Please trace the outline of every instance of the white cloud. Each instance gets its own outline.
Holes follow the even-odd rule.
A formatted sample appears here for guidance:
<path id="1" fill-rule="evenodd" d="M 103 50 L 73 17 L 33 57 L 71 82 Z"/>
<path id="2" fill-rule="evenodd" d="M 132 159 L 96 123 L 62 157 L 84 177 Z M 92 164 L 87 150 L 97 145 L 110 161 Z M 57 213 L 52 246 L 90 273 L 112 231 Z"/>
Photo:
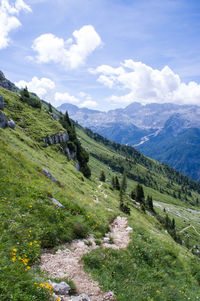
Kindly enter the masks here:
<path id="1" fill-rule="evenodd" d="M 9 44 L 10 40 L 9 35 L 10 31 L 14 30 L 21 26 L 21 23 L 17 17 L 15 17 L 19 15 L 20 11 L 31 12 L 31 8 L 22 0 L 16 0 L 14 4 L 11 5 L 8 0 L 1 0 L 0 9 L 0 49 L 6 48 Z"/>
<path id="2" fill-rule="evenodd" d="M 38 79 L 37 77 L 33 77 L 31 81 L 29 82 L 23 81 L 25 80 L 20 80 L 20 81 L 15 83 L 17 87 L 22 88 L 23 88 L 27 87 L 30 92 L 34 92 L 35 93 L 40 97 L 42 98 L 47 96 L 51 90 L 52 90 L 55 88 L 55 84 L 51 79 L 45 78 Z"/>
<path id="3" fill-rule="evenodd" d="M 79 99 L 74 96 L 69 94 L 70 93 L 65 92 L 65 93 L 56 92 L 54 96 L 55 101 L 57 104 L 58 105 L 62 104 L 63 103 L 68 103 L 75 104 L 79 103 Z"/>
<path id="4" fill-rule="evenodd" d="M 80 93 L 78 94 L 81 99 L 81 102 L 79 106 L 81 108 L 85 107 L 90 108 L 94 108 L 98 106 L 97 102 L 96 102 L 93 100 L 92 99 L 91 95 L 90 95 L 86 93 L 81 91 L 82 92 L 78 92 Z"/>
<path id="5" fill-rule="evenodd" d="M 39 79 L 38 77 L 33 77 L 31 81 L 27 81 L 21 80 L 19 82 L 15 82 L 15 85 L 21 89 L 27 87 L 30 92 L 34 92 L 35 93 L 41 98 L 49 102 L 54 106 L 56 107 L 64 103 L 69 103 L 77 105 L 81 107 L 86 107 L 93 108 L 97 106 L 96 102 L 92 100 L 90 95 L 84 92 L 79 92 L 77 95 L 78 97 L 71 95 L 67 92 L 62 93 L 60 92 L 54 92 L 55 88 L 56 88 L 55 84 L 51 79 L 47 78 L 43 78 Z"/>
<path id="6" fill-rule="evenodd" d="M 181 104 L 200 104 L 200 85 L 194 82 L 189 82 L 188 84 L 181 82 L 180 76 L 176 74 L 167 66 L 160 70 L 154 69 L 141 62 L 137 62 L 130 59 L 123 62 L 120 67 L 116 68 L 106 65 L 99 66 L 94 70 L 88 70 L 94 74 L 99 74 L 98 81 L 110 88 L 129 90 L 129 93 L 121 96 L 116 95 L 112 95 L 109 99 L 114 102 L 118 102 L 127 104 L 135 101 L 139 101 L 143 103 L 158 102 L 171 102 Z"/>
<path id="7" fill-rule="evenodd" d="M 81 108 L 85 107 L 89 108 L 92 108 L 97 107 L 97 102 L 96 102 L 92 100 L 86 100 L 78 106 Z"/>
<path id="8" fill-rule="evenodd" d="M 40 63 L 47 63 L 51 62 L 58 63 L 62 65 L 67 68 L 75 69 L 84 64 L 87 57 L 98 47 L 102 44 L 101 38 L 100 37 L 92 25 L 85 25 L 79 30 L 73 31 L 73 36 L 75 44 L 71 38 L 65 41 L 65 40 L 54 35 L 50 33 L 42 35 L 35 39 L 32 46 L 32 49 L 37 52 L 36 60 Z"/>
<path id="9" fill-rule="evenodd" d="M 78 93 L 78 97 L 71 95 L 67 92 L 64 93 L 56 92 L 54 96 L 54 101 L 55 106 L 58 106 L 64 103 L 70 103 L 79 106 L 80 108 L 84 107 L 93 108 L 97 106 L 98 104 L 93 100 L 92 99 L 90 95 L 82 91 Z"/>

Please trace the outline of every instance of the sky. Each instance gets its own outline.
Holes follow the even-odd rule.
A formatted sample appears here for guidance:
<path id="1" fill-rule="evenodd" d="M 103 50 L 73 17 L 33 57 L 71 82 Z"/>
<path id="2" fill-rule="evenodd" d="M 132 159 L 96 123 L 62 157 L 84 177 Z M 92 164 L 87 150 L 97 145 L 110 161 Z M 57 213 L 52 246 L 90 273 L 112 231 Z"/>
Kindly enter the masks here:
<path id="1" fill-rule="evenodd" d="M 200 0 L 62 0 L 0 0 L 0 69 L 8 79 L 15 83 L 20 88 L 27 86 L 29 90 L 33 92 L 56 107 L 67 102 L 78 106 L 107 111 L 116 108 L 123 108 L 135 101 L 145 104 L 152 103 L 200 104 Z"/>

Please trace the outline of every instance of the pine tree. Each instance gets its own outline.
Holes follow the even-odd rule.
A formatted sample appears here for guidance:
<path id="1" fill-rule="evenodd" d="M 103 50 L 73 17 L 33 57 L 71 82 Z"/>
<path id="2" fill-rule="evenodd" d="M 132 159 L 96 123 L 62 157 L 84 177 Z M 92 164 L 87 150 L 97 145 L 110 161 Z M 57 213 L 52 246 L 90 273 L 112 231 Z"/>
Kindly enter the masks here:
<path id="1" fill-rule="evenodd" d="M 165 219 L 165 225 L 166 229 L 169 229 L 170 227 L 171 222 L 168 216 L 168 214 L 166 214 Z"/>
<path id="2" fill-rule="evenodd" d="M 175 223 L 175 219 L 173 217 L 171 225 L 171 229 L 175 229 L 175 225 L 176 227 Z"/>
<path id="3" fill-rule="evenodd" d="M 64 121 L 67 122 L 68 125 L 71 126 L 71 123 L 67 110 L 64 116 Z"/>
<path id="4" fill-rule="evenodd" d="M 102 169 L 100 176 L 100 181 L 105 182 L 106 178 L 104 171 Z"/>
<path id="5" fill-rule="evenodd" d="M 151 196 L 148 195 L 147 197 L 147 201 L 146 201 L 148 208 L 150 211 L 154 211 L 153 205 L 153 201 Z"/>
<path id="6" fill-rule="evenodd" d="M 116 181 L 115 183 L 115 177 L 113 176 L 111 180 L 111 185 L 112 189 L 116 189 L 116 183 L 115 185 Z"/>
<path id="7" fill-rule="evenodd" d="M 22 91 L 23 96 L 29 98 L 30 98 L 30 95 L 28 91 L 27 86 L 26 86 Z"/>
<path id="8" fill-rule="evenodd" d="M 130 209 L 127 203 L 127 202 L 124 201 L 125 193 L 121 188 L 120 190 L 119 196 L 120 202 L 120 210 L 126 214 L 130 215 Z"/>
<path id="9" fill-rule="evenodd" d="M 115 184 L 116 190 L 120 190 L 120 186 L 119 181 L 117 175 L 115 178 Z"/>
<path id="10" fill-rule="evenodd" d="M 144 204 L 144 193 L 143 188 L 141 184 L 137 184 L 135 192 L 136 192 L 136 201 L 140 203 Z"/>
<path id="11" fill-rule="evenodd" d="M 126 191 L 127 185 L 126 172 L 124 171 L 121 184 L 120 191 L 121 189 L 124 193 Z"/>
<path id="12" fill-rule="evenodd" d="M 131 199 L 135 200 L 136 199 L 136 195 L 135 190 L 132 190 L 130 195 Z"/>
<path id="13" fill-rule="evenodd" d="M 52 113 L 52 107 L 51 103 L 48 104 L 49 112 Z"/>

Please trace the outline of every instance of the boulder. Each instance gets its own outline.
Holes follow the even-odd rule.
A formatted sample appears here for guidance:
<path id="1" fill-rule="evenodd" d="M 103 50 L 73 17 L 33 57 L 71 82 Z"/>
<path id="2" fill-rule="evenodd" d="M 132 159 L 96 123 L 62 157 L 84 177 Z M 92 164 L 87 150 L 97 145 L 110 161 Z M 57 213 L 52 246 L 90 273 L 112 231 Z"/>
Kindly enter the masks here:
<path id="1" fill-rule="evenodd" d="M 60 208 L 64 208 L 64 207 L 60 202 L 53 198 L 51 200 L 54 204 L 56 206 Z"/>
<path id="2" fill-rule="evenodd" d="M 0 93 L 0 110 L 4 110 L 4 99 L 2 95 Z"/>
<path id="3" fill-rule="evenodd" d="M 16 125 L 14 121 L 12 120 L 11 120 L 7 121 L 8 128 L 9 126 L 11 129 L 15 129 Z"/>
<path id="4" fill-rule="evenodd" d="M 109 243 L 110 242 L 110 238 L 108 237 L 104 237 L 103 242 L 105 243 Z"/>
<path id="5" fill-rule="evenodd" d="M 5 116 L 1 111 L 0 113 L 0 128 L 1 128 L 5 129 L 7 126 L 7 120 Z"/>
<path id="6" fill-rule="evenodd" d="M 52 118 L 55 120 L 57 120 L 58 119 L 56 115 L 54 114 L 52 114 Z"/>
<path id="7" fill-rule="evenodd" d="M 59 295 L 68 295 L 70 288 L 70 286 L 65 282 L 56 283 L 54 282 L 49 281 L 49 282 L 52 286 L 54 293 L 58 294 Z"/>
<path id="8" fill-rule="evenodd" d="M 87 295 L 83 293 L 83 294 L 80 295 L 75 298 L 74 297 L 74 301 L 91 301 L 91 300 Z"/>
<path id="9" fill-rule="evenodd" d="M 42 171 L 44 175 L 50 179 L 51 180 L 58 184 L 60 187 L 61 185 L 60 181 L 58 181 L 47 169 L 43 169 Z"/>

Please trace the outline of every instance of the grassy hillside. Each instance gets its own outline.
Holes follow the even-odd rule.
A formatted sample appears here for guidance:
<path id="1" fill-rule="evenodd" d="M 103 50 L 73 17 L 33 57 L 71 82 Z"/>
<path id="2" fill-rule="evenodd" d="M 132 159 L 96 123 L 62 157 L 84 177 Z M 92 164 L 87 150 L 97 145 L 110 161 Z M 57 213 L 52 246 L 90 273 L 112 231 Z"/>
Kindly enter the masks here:
<path id="1" fill-rule="evenodd" d="M 130 181 L 129 190 L 133 186 L 133 182 L 138 182 L 146 186 L 146 191 L 154 195 L 155 200 L 165 201 L 188 206 L 196 204 L 196 200 L 199 196 L 200 190 L 200 184 L 182 175 L 168 166 L 146 157 L 130 146 L 125 146 L 112 142 L 97 134 L 92 133 L 90 130 L 86 129 L 86 130 L 78 126 L 77 131 L 83 145 L 89 152 L 92 158 L 91 162 L 93 162 L 94 158 L 104 164 L 108 169 L 108 175 L 113 173 L 113 171 L 120 175 L 125 170 Z M 96 164 L 90 164 L 95 171 L 96 168 Z M 109 180 L 111 179 L 109 175 Z"/>
<path id="2" fill-rule="evenodd" d="M 109 223 L 119 214 L 124 215 L 119 209 L 119 192 L 111 188 L 111 177 L 116 174 L 120 178 L 124 168 L 127 169 L 128 180 L 127 197 L 138 179 L 145 184 L 145 178 L 149 172 L 151 177 L 144 186 L 145 195 L 151 194 L 154 201 L 159 201 L 181 209 L 193 205 L 198 195 L 198 185 L 184 178 L 186 187 L 183 195 L 187 196 L 187 201 L 173 197 L 173 188 L 176 192 L 183 186 L 183 178 L 176 174 L 176 182 L 172 182 L 163 171 L 163 166 L 142 156 L 141 160 L 132 154 L 126 154 L 124 149 L 118 150 L 95 140 L 89 137 L 81 128 L 77 129 L 77 133 L 83 146 L 91 154 L 89 163 L 93 174 L 89 180 L 74 168 L 75 162 L 61 153 L 59 144 L 45 147 L 41 139 L 47 136 L 66 131 L 59 122 L 53 119 L 46 106 L 35 108 L 21 101 L 17 94 L 0 88 L 0 94 L 5 98 L 5 108 L 4 113 L 8 119 L 13 119 L 17 125 L 14 131 L 9 128 L 0 129 L 0 216 L 1 221 L 0 236 L 0 300 L 49 300 L 50 290 L 47 285 L 42 286 L 49 277 L 38 269 L 41 251 L 45 248 L 50 248 L 54 250 L 63 243 L 92 234 L 98 239 L 103 236 L 109 227 Z M 106 290 L 113 290 L 116 294 L 117 300 L 188 300 L 189 296 L 193 301 L 200 293 L 199 285 L 200 279 L 199 259 L 190 252 L 187 248 L 176 243 L 152 214 L 143 212 L 134 204 L 130 203 L 131 213 L 128 221 L 133 228 L 132 240 L 128 249 L 120 252 L 98 249 L 85 257 L 85 261 L 87 268 L 100 282 Z M 61 184 L 56 183 L 45 176 L 42 171 L 45 167 Z M 100 183 L 99 176 L 102 169 L 106 172 L 107 181 L 99 188 Z M 53 198 L 60 202 L 65 208 L 59 208 L 50 200 Z M 198 236 L 194 234 L 190 243 L 199 245 Z M 183 229 L 183 220 L 177 223 L 178 230 Z M 199 232 L 198 217 L 194 225 Z M 174 298 L 170 299 L 170 285 Z M 154 162 L 147 167 L 145 162 Z M 99 204 L 93 201 L 98 196 Z M 158 209 L 162 215 L 164 210 Z M 172 284 L 172 278 L 177 280 Z M 197 208 L 193 207 L 195 214 Z M 114 163 L 110 164 L 111 158 Z"/>

